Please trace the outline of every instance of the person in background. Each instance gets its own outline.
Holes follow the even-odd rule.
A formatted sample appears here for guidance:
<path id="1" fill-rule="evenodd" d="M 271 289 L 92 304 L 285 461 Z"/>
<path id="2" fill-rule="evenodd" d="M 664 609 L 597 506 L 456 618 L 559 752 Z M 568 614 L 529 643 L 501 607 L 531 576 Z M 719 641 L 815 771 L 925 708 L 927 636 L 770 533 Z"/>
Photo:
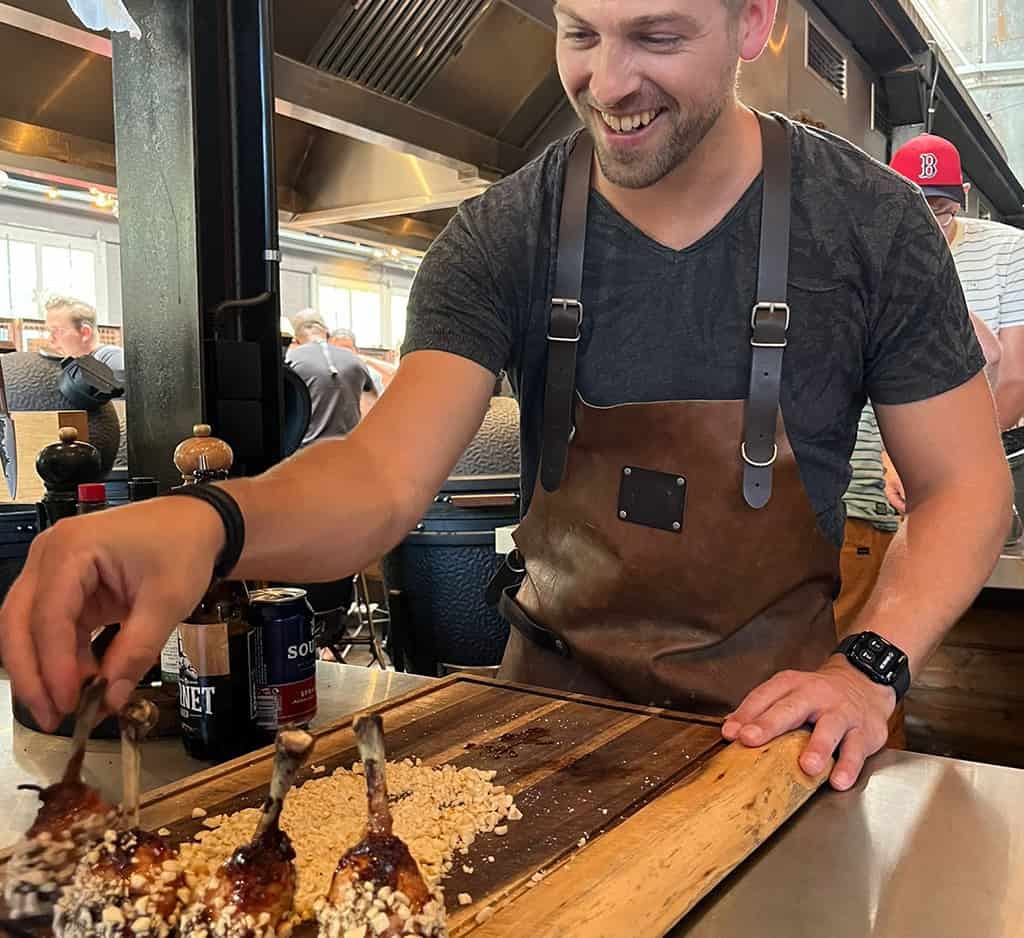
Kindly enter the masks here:
<path id="1" fill-rule="evenodd" d="M 53 349 L 63 356 L 80 357 L 91 354 L 114 372 L 115 379 L 123 385 L 125 369 L 123 348 L 100 343 L 95 307 L 85 302 L 71 297 L 54 296 L 45 303 L 46 326 Z"/>
<path id="2" fill-rule="evenodd" d="M 1001 429 L 1015 427 L 1024 416 L 1024 231 L 996 222 L 962 215 L 970 185 L 964 182 L 959 152 L 951 142 L 941 137 L 925 134 L 911 140 L 893 155 L 892 168 L 920 186 L 952 252 L 970 313 L 988 363 L 988 374 L 993 386 Z"/>
<path id="3" fill-rule="evenodd" d="M 1024 413 L 1024 232 L 993 222 L 961 216 L 970 186 L 964 182 L 959 152 L 949 140 L 927 133 L 908 142 L 893 155 L 890 167 L 921 188 L 954 258 L 974 329 L 986 361 L 986 373 L 993 390 L 1001 429 L 1016 426 Z M 900 514 L 906 514 L 907 506 L 902 480 L 883 452 L 887 499 Z"/>
<path id="4" fill-rule="evenodd" d="M 305 382 L 310 393 L 312 411 L 308 428 L 302 442 L 304 448 L 318 439 L 347 436 L 358 424 L 362 416 L 362 399 L 364 392 L 373 392 L 373 383 L 368 371 L 354 352 L 328 344 L 329 329 L 320 314 L 311 309 L 306 309 L 293 316 L 294 343 L 287 352 L 286 361 Z"/>
<path id="5" fill-rule="evenodd" d="M 375 394 L 379 397 L 393 378 L 396 368 L 388 363 L 361 353 L 357 346 L 355 334 L 350 329 L 340 328 L 333 331 L 330 336 L 330 344 L 336 347 L 348 349 L 358 356 L 366 367 L 374 384 Z"/>

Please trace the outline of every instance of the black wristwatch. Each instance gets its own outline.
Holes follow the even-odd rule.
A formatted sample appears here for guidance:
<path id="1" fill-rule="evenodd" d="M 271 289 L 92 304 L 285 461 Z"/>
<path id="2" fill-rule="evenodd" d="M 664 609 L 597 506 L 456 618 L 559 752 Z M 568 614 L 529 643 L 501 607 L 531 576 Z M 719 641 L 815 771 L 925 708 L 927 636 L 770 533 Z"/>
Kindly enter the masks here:
<path id="1" fill-rule="evenodd" d="M 867 631 L 846 637 L 838 646 L 835 653 L 844 655 L 851 664 L 876 683 L 894 688 L 898 702 L 902 699 L 910 688 L 911 678 L 907 655 L 903 651 L 874 632 Z"/>

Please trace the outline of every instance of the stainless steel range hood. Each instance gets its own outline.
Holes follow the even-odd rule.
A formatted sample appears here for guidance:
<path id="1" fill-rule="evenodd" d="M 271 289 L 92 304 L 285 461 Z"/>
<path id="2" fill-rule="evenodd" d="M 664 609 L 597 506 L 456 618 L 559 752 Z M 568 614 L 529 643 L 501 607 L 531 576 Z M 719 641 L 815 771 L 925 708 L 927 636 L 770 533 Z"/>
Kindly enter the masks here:
<path id="1" fill-rule="evenodd" d="M 553 62 L 550 0 L 275 0 L 276 160 L 282 225 L 298 229 L 424 249 L 461 201 L 522 164 L 565 123 L 566 108 Z M 0 52 L 8 74 L 18 78 L 0 86 L 0 166 L 50 179 L 73 180 L 104 186 L 116 185 L 109 39 L 83 30 L 63 0 L 15 0 L 0 3 Z"/>

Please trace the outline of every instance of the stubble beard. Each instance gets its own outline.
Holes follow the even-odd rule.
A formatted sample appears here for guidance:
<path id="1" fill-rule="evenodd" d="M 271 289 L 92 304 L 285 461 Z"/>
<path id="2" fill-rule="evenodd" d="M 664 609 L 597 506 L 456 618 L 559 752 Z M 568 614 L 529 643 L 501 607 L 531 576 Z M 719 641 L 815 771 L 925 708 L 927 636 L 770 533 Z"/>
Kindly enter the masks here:
<path id="1" fill-rule="evenodd" d="M 687 161 L 715 126 L 735 92 L 738 71 L 733 67 L 724 73 L 715 93 L 684 109 L 674 100 L 665 97 L 665 110 L 657 120 L 671 121 L 672 125 L 664 143 L 656 149 L 622 153 L 616 152 L 605 146 L 603 140 L 604 122 L 590 104 L 586 92 L 573 102 L 574 107 L 583 122 L 590 130 L 595 143 L 595 151 L 602 174 L 611 184 L 628 189 L 641 189 L 653 186 Z"/>

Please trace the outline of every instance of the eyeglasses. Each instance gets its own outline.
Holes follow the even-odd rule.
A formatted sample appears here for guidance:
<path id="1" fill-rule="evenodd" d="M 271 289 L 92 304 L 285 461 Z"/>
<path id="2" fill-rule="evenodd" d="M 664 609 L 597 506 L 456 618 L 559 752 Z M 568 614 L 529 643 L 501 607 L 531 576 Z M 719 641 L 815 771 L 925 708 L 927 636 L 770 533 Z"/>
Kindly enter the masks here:
<path id="1" fill-rule="evenodd" d="M 933 212 L 933 214 L 941 228 L 946 229 L 951 225 L 954 219 L 958 215 L 958 210 L 954 209 L 951 209 L 940 212 Z"/>

